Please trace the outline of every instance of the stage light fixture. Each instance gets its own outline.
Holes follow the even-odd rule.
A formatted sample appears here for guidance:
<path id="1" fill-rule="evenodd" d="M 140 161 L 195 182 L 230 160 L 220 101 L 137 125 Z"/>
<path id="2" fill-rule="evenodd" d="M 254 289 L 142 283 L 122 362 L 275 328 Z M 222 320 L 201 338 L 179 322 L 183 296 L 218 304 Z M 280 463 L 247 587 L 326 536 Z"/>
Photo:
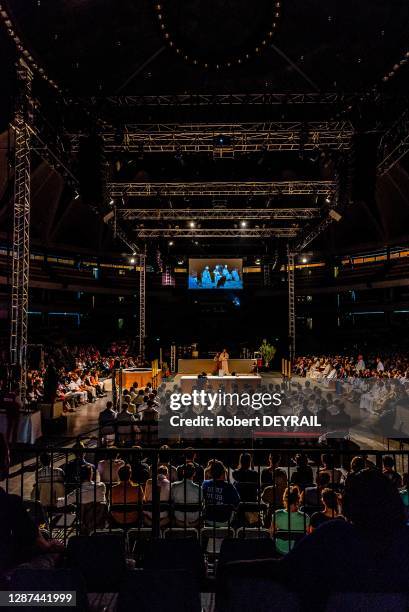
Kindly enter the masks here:
<path id="1" fill-rule="evenodd" d="M 305 256 L 303 256 L 301 260 L 302 263 L 305 264 L 308 262 L 308 258 Z"/>
<path id="2" fill-rule="evenodd" d="M 173 242 L 172 240 L 168 242 L 169 247 L 170 246 L 173 246 L 174 244 L 174 240 Z"/>
<path id="3" fill-rule="evenodd" d="M 262 264 L 261 263 L 261 259 L 260 258 L 256 258 L 255 260 L 255 264 L 258 265 Z"/>
<path id="4" fill-rule="evenodd" d="M 331 201 L 331 199 L 328 195 L 325 199 L 325 201 L 328 205 Z"/>
<path id="5" fill-rule="evenodd" d="M 329 217 L 333 219 L 334 221 L 338 222 L 342 219 L 342 215 L 333 209 L 330 209 L 328 215 L 329 213 Z"/>
<path id="6" fill-rule="evenodd" d="M 74 198 L 75 200 L 79 199 L 80 195 L 79 195 L 78 191 L 75 191 Z"/>
<path id="7" fill-rule="evenodd" d="M 130 263 L 133 264 L 135 264 L 136 261 L 134 257 L 131 257 L 130 259 Z"/>
<path id="8" fill-rule="evenodd" d="M 195 226 L 195 222 L 193 221 L 191 221 L 189 225 L 190 225 L 191 228 L 194 228 Z"/>
<path id="9" fill-rule="evenodd" d="M 178 266 L 179 265 L 183 265 L 184 264 L 184 260 L 183 258 L 179 258 L 177 261 Z"/>
<path id="10" fill-rule="evenodd" d="M 114 200 L 115 199 L 111 198 L 109 203 L 110 205 L 114 205 Z"/>
<path id="11" fill-rule="evenodd" d="M 241 227 L 245 228 L 247 226 L 247 222 L 245 221 L 241 221 Z"/>

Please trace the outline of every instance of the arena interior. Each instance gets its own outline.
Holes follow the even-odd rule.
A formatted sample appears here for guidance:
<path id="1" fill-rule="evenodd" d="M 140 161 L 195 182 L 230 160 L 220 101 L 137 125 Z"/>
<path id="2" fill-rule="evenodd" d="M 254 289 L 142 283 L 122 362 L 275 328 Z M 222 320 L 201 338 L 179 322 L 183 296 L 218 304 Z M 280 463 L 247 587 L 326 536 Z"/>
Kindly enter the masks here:
<path id="1" fill-rule="evenodd" d="M 35 610 L 42 606 L 92 611 L 217 612 L 407 612 L 409 608 L 409 118 L 409 8 L 407 2 L 290 2 L 286 0 L 188 0 L 0 0 L 0 606 Z"/>

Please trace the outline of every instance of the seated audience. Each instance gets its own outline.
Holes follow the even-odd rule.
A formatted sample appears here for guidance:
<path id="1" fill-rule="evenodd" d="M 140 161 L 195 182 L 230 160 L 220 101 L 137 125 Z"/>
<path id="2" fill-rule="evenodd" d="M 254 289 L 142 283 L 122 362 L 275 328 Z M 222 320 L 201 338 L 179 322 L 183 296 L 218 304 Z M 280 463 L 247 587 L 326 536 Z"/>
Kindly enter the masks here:
<path id="1" fill-rule="evenodd" d="M 262 469 L 261 474 L 261 485 L 263 489 L 268 486 L 275 486 L 281 503 L 283 492 L 287 486 L 288 478 L 286 470 L 282 467 L 278 467 L 280 463 L 281 457 L 278 453 L 269 453 L 269 463 L 268 467 Z"/>
<path id="2" fill-rule="evenodd" d="M 250 454 L 244 451 L 240 456 L 239 461 L 239 465 L 237 469 L 233 471 L 232 476 L 234 480 L 234 485 L 240 496 L 240 500 L 244 502 L 254 502 L 258 500 L 259 485 L 258 487 L 259 479 L 259 475 L 257 471 L 251 468 L 252 459 Z"/>
<path id="3" fill-rule="evenodd" d="M 125 465 L 125 463 L 119 456 L 115 456 L 111 454 L 106 454 L 103 459 L 100 460 L 97 465 L 97 471 L 100 477 L 100 481 L 110 486 L 110 485 L 119 482 L 119 469 Z"/>
<path id="4" fill-rule="evenodd" d="M 171 500 L 173 504 L 201 504 L 202 498 L 202 492 L 200 486 L 194 482 L 195 474 L 195 467 L 193 463 L 187 463 L 182 466 L 182 479 L 171 484 Z M 195 527 L 199 526 L 200 516 L 200 510 L 184 512 L 180 510 L 174 510 L 175 526 Z"/>
<path id="5" fill-rule="evenodd" d="M 107 510 L 106 487 L 104 483 L 94 481 L 95 468 L 89 464 L 83 468 L 81 475 L 81 487 L 72 491 L 63 498 L 58 499 L 58 506 L 79 505 L 80 509 L 80 530 L 83 535 L 88 534 L 94 530 L 104 528 L 106 524 L 107 514 Z"/>
<path id="6" fill-rule="evenodd" d="M 403 505 L 397 487 L 378 470 L 367 468 L 356 473 L 354 477 L 347 480 L 343 500 L 343 514 L 346 520 L 328 521 L 299 542 L 281 562 L 280 567 L 284 581 L 290 589 L 300 593 L 303 610 L 310 612 L 323 612 L 326 608 L 326 602 L 330 593 L 408 593 L 409 559 L 409 529 L 406 525 L 406 519 Z"/>
<path id="7" fill-rule="evenodd" d="M 99 417 L 99 424 L 100 428 L 107 426 L 112 426 L 115 424 L 117 417 L 117 412 L 114 410 L 112 401 L 106 401 L 106 408 L 100 412 Z"/>
<path id="8" fill-rule="evenodd" d="M 189 447 L 185 449 L 184 456 L 184 463 L 177 467 L 177 480 L 183 480 L 183 468 L 186 463 L 192 463 L 195 469 L 195 473 L 192 481 L 198 484 L 202 484 L 204 477 L 204 470 L 202 466 L 196 461 L 197 457 L 196 451 L 192 448 Z"/>
<path id="9" fill-rule="evenodd" d="M 65 489 L 64 486 L 64 471 L 59 467 L 51 466 L 51 457 L 49 453 L 44 452 L 39 456 L 39 461 L 41 466 L 37 473 L 37 478 L 32 491 L 32 498 L 39 501 L 45 507 L 51 507 L 56 505 L 58 498 L 64 496 Z"/>
<path id="10" fill-rule="evenodd" d="M 9 571 L 22 563 L 33 563 L 37 567 L 46 569 L 54 566 L 58 559 L 58 554 L 64 550 L 63 545 L 53 540 L 46 540 L 30 518 L 19 496 L 10 494 L 0 486 L 0 578 L 4 577 L 5 572 Z M 9 473 L 9 451 L 4 437 L 0 433 L 0 482 L 6 479 Z"/>
<path id="11" fill-rule="evenodd" d="M 159 488 L 159 498 L 161 502 L 169 503 L 170 499 L 170 482 L 168 476 L 168 470 L 166 466 L 162 465 L 157 468 L 158 475 L 157 478 L 157 485 Z M 150 478 L 146 481 L 145 492 L 145 502 L 152 502 L 152 479 Z M 163 527 L 169 523 L 169 510 L 162 510 L 160 513 L 160 526 Z M 152 511 L 144 511 L 144 522 L 148 525 L 152 525 Z"/>
<path id="12" fill-rule="evenodd" d="M 133 482 L 132 477 L 132 470 L 130 464 L 124 464 L 119 468 L 118 473 L 120 482 L 112 487 L 111 494 L 111 516 L 117 526 L 137 526 L 141 517 L 141 513 L 138 508 L 130 509 L 115 510 L 115 505 L 137 505 L 142 508 L 141 504 L 144 500 L 144 495 L 142 487 L 138 484 Z"/>
<path id="13" fill-rule="evenodd" d="M 306 533 L 309 526 L 310 520 L 307 514 L 299 510 L 299 491 L 297 487 L 290 487 L 285 490 L 283 498 L 283 502 L 284 508 L 275 511 L 272 517 L 271 530 L 275 537 L 275 544 L 277 552 L 284 555 L 292 549 L 295 543 L 295 539 L 291 539 L 291 534 L 296 533 Z"/>
<path id="14" fill-rule="evenodd" d="M 63 466 L 65 487 L 66 492 L 68 493 L 79 486 L 83 479 L 84 474 L 88 472 L 88 467 L 91 467 L 95 474 L 95 466 L 85 460 L 85 447 L 82 441 L 77 442 L 73 448 L 73 453 L 75 451 L 76 457 L 68 462 Z M 96 478 L 98 482 L 99 479 L 99 474 L 97 472 Z"/>
<path id="15" fill-rule="evenodd" d="M 226 469 L 223 463 L 217 460 L 213 460 L 209 465 L 210 479 L 204 481 L 202 487 L 205 510 L 205 520 L 207 524 L 218 526 L 227 526 L 232 519 L 234 510 L 238 505 L 240 501 L 240 495 L 231 483 L 226 482 Z"/>
<path id="16" fill-rule="evenodd" d="M 308 463 L 308 457 L 304 454 L 297 454 L 295 459 L 296 467 L 291 476 L 290 481 L 291 485 L 295 485 L 301 488 L 303 488 L 309 485 L 313 485 L 313 472 L 311 467 Z"/>
<path id="17" fill-rule="evenodd" d="M 313 513 L 310 520 L 310 531 L 312 531 L 327 521 L 338 518 L 342 518 L 339 511 L 339 496 L 333 489 L 325 488 L 321 492 L 321 500 L 323 507 L 322 511 Z"/>
<path id="18" fill-rule="evenodd" d="M 400 474 L 396 471 L 395 466 L 395 461 L 392 456 L 386 455 L 388 456 L 383 456 L 382 460 L 383 466 L 383 474 L 398 488 L 402 488 L 402 478 Z"/>

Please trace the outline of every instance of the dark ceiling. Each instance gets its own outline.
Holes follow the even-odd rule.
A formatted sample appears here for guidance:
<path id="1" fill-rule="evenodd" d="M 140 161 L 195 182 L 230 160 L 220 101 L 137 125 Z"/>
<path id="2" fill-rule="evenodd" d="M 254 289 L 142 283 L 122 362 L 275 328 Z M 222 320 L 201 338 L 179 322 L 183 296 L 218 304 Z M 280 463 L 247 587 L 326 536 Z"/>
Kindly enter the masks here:
<path id="1" fill-rule="evenodd" d="M 301 120 L 342 117 L 351 119 L 358 132 L 375 131 L 379 137 L 399 112 L 402 98 L 408 94 L 405 60 L 409 29 L 409 4 L 403 0 L 347 0 L 305 0 L 301 2 L 257 0 L 169 0 L 154 2 L 142 0 L 1 0 L 11 15 L 15 30 L 38 63 L 63 91 L 66 99 L 77 99 L 73 112 L 64 114 L 67 127 L 87 117 L 78 109 L 88 107 L 90 97 L 96 97 L 91 110 L 115 125 L 128 121 L 183 120 L 188 111 L 184 109 L 131 108 L 120 111 L 100 101 L 106 96 L 184 93 L 338 92 L 359 94 L 351 107 L 340 97 L 340 102 L 332 106 L 285 108 L 208 107 L 205 115 L 198 117 L 198 110 L 193 108 L 189 121 L 196 112 L 196 120 L 251 121 L 263 119 L 287 119 L 290 112 Z M 73 193 L 56 171 L 37 159 L 33 165 L 32 242 L 54 248 L 72 245 L 100 252 L 124 250 L 107 228 L 81 200 L 73 200 Z M 376 182 L 375 197 L 360 198 L 340 223 L 334 225 L 312 248 L 335 252 L 403 243 L 409 238 L 409 179 L 404 161 Z M 336 160 L 324 165 L 305 156 L 272 154 L 263 157 L 251 155 L 232 161 L 187 156 L 182 162 L 174 156 L 133 156 L 129 172 L 138 180 L 213 178 L 221 180 L 259 178 L 267 180 L 289 176 L 325 177 L 334 174 Z M 2 92 L 1 101 L 2 127 L 6 126 L 14 90 L 13 64 L 16 50 L 2 26 L 0 40 Z M 0 195 L 3 201 L 0 220 L 6 220 L 11 191 L 7 181 L 7 137 L 5 133 L 2 138 Z M 230 242 L 230 249 L 262 254 L 275 249 L 275 245 L 263 243 L 242 244 Z M 48 113 L 59 116 L 60 109 L 47 85 L 38 87 Z M 180 250 L 200 254 L 213 246 L 205 241 L 197 245 L 180 243 Z M 402 66 L 387 83 L 382 78 L 402 61 Z M 194 202 L 184 201 L 183 207 L 196 206 Z M 380 96 L 393 102 L 379 103 Z M 286 205 L 281 201 L 275 201 L 274 206 Z M 252 206 L 251 200 L 239 204 Z"/>
<path id="2" fill-rule="evenodd" d="M 23 38 L 49 73 L 63 88 L 81 95 L 125 93 L 165 93 L 190 91 L 239 92 L 259 92 L 266 88 L 273 91 L 310 91 L 314 90 L 363 91 L 377 84 L 406 51 L 409 22 L 409 4 L 404 0 L 325 0 L 305 0 L 301 2 L 258 0 L 167 0 L 159 3 L 148 0 L 20 0 L 8 0 L 7 5 Z M 193 64 L 195 58 L 201 63 L 208 63 L 209 70 Z M 213 68 L 230 62 L 231 68 Z"/>

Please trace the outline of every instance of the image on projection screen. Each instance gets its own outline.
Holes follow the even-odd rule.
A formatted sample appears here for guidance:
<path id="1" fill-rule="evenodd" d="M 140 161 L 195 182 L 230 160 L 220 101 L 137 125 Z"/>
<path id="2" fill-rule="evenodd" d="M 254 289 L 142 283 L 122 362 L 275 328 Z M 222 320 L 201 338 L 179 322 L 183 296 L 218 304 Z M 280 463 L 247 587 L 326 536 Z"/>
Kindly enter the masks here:
<path id="1" fill-rule="evenodd" d="M 238 259 L 211 258 L 213 259 L 189 259 L 189 289 L 213 289 L 217 290 L 224 289 L 243 289 L 243 259 Z"/>

